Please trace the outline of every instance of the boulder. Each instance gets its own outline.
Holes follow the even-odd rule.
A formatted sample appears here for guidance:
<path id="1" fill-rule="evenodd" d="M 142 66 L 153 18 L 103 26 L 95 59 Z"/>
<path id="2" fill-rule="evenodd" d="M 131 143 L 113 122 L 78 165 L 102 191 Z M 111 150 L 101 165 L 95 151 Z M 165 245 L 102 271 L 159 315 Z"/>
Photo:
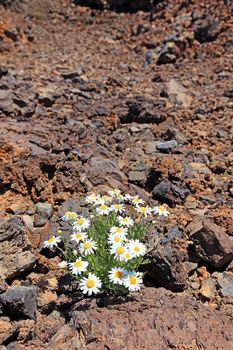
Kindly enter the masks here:
<path id="1" fill-rule="evenodd" d="M 217 225 L 208 218 L 197 218 L 187 227 L 188 231 L 190 235 L 190 239 L 194 242 L 193 246 L 196 254 L 201 260 L 210 264 L 216 268 L 221 268 L 230 263 L 233 259 L 233 242 L 221 227 Z"/>

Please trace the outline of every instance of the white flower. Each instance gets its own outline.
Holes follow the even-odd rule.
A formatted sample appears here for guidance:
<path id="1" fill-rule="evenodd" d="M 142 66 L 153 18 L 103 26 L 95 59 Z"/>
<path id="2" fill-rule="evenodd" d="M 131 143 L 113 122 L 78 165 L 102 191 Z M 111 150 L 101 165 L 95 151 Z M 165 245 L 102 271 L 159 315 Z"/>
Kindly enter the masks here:
<path id="1" fill-rule="evenodd" d="M 73 233 L 71 236 L 71 240 L 73 240 L 77 243 L 80 243 L 78 242 L 83 241 L 87 239 L 87 233 L 83 232 L 76 232 L 78 233 Z"/>
<path id="2" fill-rule="evenodd" d="M 139 213 L 145 216 L 146 217 L 151 214 L 152 210 L 153 209 L 148 206 L 145 207 L 136 207 L 135 210 Z"/>
<path id="3" fill-rule="evenodd" d="M 140 290 L 140 286 L 142 283 L 142 274 L 135 271 L 128 271 L 126 275 L 123 280 L 123 285 L 130 291 L 135 292 L 133 291 L 138 291 Z"/>
<path id="4" fill-rule="evenodd" d="M 128 227 L 133 226 L 134 222 L 132 218 L 131 220 L 131 218 L 126 216 L 127 217 L 123 217 L 119 216 L 117 219 L 118 221 L 120 226 L 124 226 Z"/>
<path id="5" fill-rule="evenodd" d="M 122 285 L 123 283 L 123 278 L 125 273 L 124 272 L 125 270 L 121 268 L 117 267 L 115 267 L 110 270 L 108 275 L 109 279 L 113 284 L 117 284 Z"/>
<path id="6" fill-rule="evenodd" d="M 90 220 L 85 218 L 81 216 L 82 217 L 80 217 L 73 223 L 73 227 L 74 231 L 80 232 L 81 231 L 88 229 L 90 225 Z"/>
<path id="7" fill-rule="evenodd" d="M 109 193 L 110 196 L 113 197 L 118 197 L 121 193 L 122 192 L 118 189 L 113 189 L 115 190 L 110 190 Z"/>
<path id="8" fill-rule="evenodd" d="M 65 261 L 60 261 L 62 262 L 58 263 L 58 268 L 63 269 L 65 269 L 67 267 L 68 263 Z"/>
<path id="9" fill-rule="evenodd" d="M 62 242 L 61 241 L 61 237 L 57 237 L 53 236 L 51 237 L 46 241 L 45 241 L 43 245 L 45 248 L 49 248 L 52 249 L 58 245 L 58 243 Z"/>
<path id="10" fill-rule="evenodd" d="M 113 234 L 120 234 L 125 236 L 127 233 L 128 229 L 126 228 L 115 226 L 114 226 L 110 228 L 110 233 Z"/>
<path id="11" fill-rule="evenodd" d="M 92 193 L 91 195 L 86 196 L 85 201 L 89 204 L 96 204 L 96 203 L 98 200 L 100 196 L 95 194 L 96 193 Z"/>
<path id="12" fill-rule="evenodd" d="M 121 245 L 112 245 L 111 250 L 110 248 L 110 253 L 115 255 L 115 258 L 120 261 L 123 261 L 124 259 L 124 254 L 126 250 L 125 246 Z"/>
<path id="13" fill-rule="evenodd" d="M 131 202 L 132 200 L 132 204 L 137 205 L 135 206 L 141 205 L 145 203 L 146 202 L 137 196 L 133 196 L 135 197 L 132 197 Z"/>
<path id="14" fill-rule="evenodd" d="M 125 194 L 124 196 L 124 200 L 130 202 L 131 202 L 132 198 L 133 198 L 133 196 L 129 194 Z"/>
<path id="15" fill-rule="evenodd" d="M 114 244 L 119 245 L 123 243 L 125 237 L 124 235 L 115 233 L 116 234 L 111 234 L 108 239 L 108 241 L 110 244 Z"/>
<path id="16" fill-rule="evenodd" d="M 91 254 L 95 252 L 93 251 L 97 249 L 97 245 L 96 242 L 91 239 L 89 239 L 80 244 L 79 248 L 80 252 L 80 253 L 84 253 L 84 255 Z"/>
<path id="17" fill-rule="evenodd" d="M 146 250 L 146 246 L 137 239 L 135 240 L 131 239 L 133 240 L 129 240 L 127 247 L 133 256 L 134 257 L 141 256 L 145 254 Z"/>
<path id="18" fill-rule="evenodd" d="M 125 211 L 125 207 L 121 204 L 117 203 L 119 204 L 115 204 L 111 206 L 111 210 L 117 213 L 123 213 Z"/>
<path id="19" fill-rule="evenodd" d="M 100 197 L 99 198 L 96 202 L 98 204 L 109 204 L 111 203 L 113 198 L 111 196 L 107 195 L 104 195 Z"/>
<path id="20" fill-rule="evenodd" d="M 71 263 L 69 263 L 70 271 L 71 269 L 72 274 L 77 275 L 81 274 L 81 273 L 86 271 L 89 264 L 88 262 L 81 259 L 81 258 L 77 258 L 75 262 Z"/>
<path id="21" fill-rule="evenodd" d="M 101 281 L 96 275 L 89 273 L 88 277 L 82 278 L 80 282 L 80 288 L 84 294 L 86 294 L 89 296 L 93 294 L 98 294 L 100 291 L 101 286 L 102 288 L 102 283 Z"/>
<path id="22" fill-rule="evenodd" d="M 70 223 L 74 222 L 77 218 L 78 217 L 77 213 L 68 211 L 69 212 L 67 212 L 62 216 L 62 220 L 66 222 L 70 222 Z"/>
<path id="23" fill-rule="evenodd" d="M 127 262 L 127 261 L 132 259 L 134 257 L 130 251 L 128 250 L 126 250 L 123 257 L 123 260 Z"/>
<path id="24" fill-rule="evenodd" d="M 105 204 L 104 204 L 100 205 L 100 206 L 96 208 L 97 213 L 100 215 L 108 215 L 110 213 L 111 209 L 110 207 Z"/>
<path id="25" fill-rule="evenodd" d="M 160 215 L 158 216 L 162 216 L 167 217 L 170 213 L 165 207 L 161 205 L 161 206 L 154 207 L 153 209 L 154 213 Z"/>

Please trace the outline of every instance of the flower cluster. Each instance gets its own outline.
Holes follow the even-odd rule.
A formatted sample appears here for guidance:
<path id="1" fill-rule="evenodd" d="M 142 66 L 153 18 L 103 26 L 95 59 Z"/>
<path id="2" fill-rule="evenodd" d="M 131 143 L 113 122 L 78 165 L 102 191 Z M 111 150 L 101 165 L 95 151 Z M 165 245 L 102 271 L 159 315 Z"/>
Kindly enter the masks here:
<path id="1" fill-rule="evenodd" d="M 117 188 L 104 195 L 94 194 L 86 196 L 86 202 L 90 207 L 91 212 L 89 218 L 85 217 L 74 212 L 67 212 L 63 215 L 62 220 L 70 224 L 72 228 L 71 234 L 67 237 L 60 231 L 58 231 L 58 236 L 53 236 L 44 242 L 44 247 L 52 249 L 57 249 L 61 254 L 64 260 L 60 262 L 58 267 L 66 270 L 75 278 L 79 281 L 79 286 L 83 293 L 88 295 L 97 294 L 103 292 L 134 292 L 140 290 L 142 283 L 142 273 L 138 272 L 139 266 L 147 262 L 143 257 L 146 253 L 146 245 L 141 241 L 148 228 L 149 224 L 145 221 L 148 216 L 157 215 L 166 217 L 170 214 L 164 206 L 150 207 L 139 197 L 128 194 L 123 195 Z"/>

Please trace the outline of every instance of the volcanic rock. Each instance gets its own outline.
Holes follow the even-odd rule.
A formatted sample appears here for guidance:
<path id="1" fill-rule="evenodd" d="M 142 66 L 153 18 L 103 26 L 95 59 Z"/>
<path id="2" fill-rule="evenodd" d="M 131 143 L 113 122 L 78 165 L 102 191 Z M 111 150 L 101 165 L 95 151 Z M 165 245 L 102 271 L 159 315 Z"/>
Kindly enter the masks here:
<path id="1" fill-rule="evenodd" d="M 188 226 L 188 230 L 190 234 L 190 239 L 194 242 L 193 246 L 196 253 L 199 258 L 206 262 L 210 263 L 213 267 L 217 268 L 221 268 L 225 265 L 230 263 L 233 258 L 233 243 L 223 229 L 215 224 L 209 219 L 201 218 L 197 218 Z"/>
<path id="2" fill-rule="evenodd" d="M 23 286 L 13 286 L 4 293 L 0 295 L 0 301 L 3 305 L 3 312 L 9 314 L 13 319 L 24 318 L 28 318 L 33 319 L 35 318 L 35 314 L 37 307 L 36 301 L 37 295 L 37 290 L 34 286 L 29 287 Z"/>

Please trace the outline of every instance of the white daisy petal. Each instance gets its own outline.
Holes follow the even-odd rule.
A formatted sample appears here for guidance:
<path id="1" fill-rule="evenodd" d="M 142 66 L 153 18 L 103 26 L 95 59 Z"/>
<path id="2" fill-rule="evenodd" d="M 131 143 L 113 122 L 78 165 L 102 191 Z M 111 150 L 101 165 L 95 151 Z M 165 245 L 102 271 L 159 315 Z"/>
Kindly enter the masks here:
<path id="1" fill-rule="evenodd" d="M 82 217 L 80 217 L 76 220 L 73 222 L 73 230 L 77 232 L 78 232 L 88 229 L 90 225 L 90 220 L 85 218 L 81 216 Z"/>
<path id="2" fill-rule="evenodd" d="M 123 279 L 125 274 L 125 270 L 123 268 L 115 267 L 110 270 L 108 275 L 110 282 L 114 283 L 112 284 L 117 284 L 122 285 L 123 283 Z"/>
<path id="3" fill-rule="evenodd" d="M 62 242 L 61 241 L 61 237 L 51 236 L 53 237 L 51 237 L 46 241 L 45 241 L 43 245 L 45 248 L 49 248 L 52 249 L 58 245 L 58 243 Z"/>
<path id="4" fill-rule="evenodd" d="M 154 207 L 153 210 L 154 213 L 159 215 L 160 216 L 167 217 L 170 213 L 165 207 L 161 205 L 161 206 Z"/>
<path id="5" fill-rule="evenodd" d="M 127 243 L 127 248 L 128 248 L 133 257 L 141 256 L 145 255 L 146 250 L 146 246 L 137 239 L 135 240 L 129 240 L 128 245 Z"/>
<path id="6" fill-rule="evenodd" d="M 80 253 L 86 255 L 91 254 L 95 253 L 94 252 L 97 248 L 97 243 L 91 239 L 88 239 L 86 240 L 82 243 L 80 244 L 79 249 Z"/>
<path id="7" fill-rule="evenodd" d="M 142 277 L 141 273 L 134 271 L 128 271 L 126 275 L 123 280 L 123 284 L 128 290 L 133 292 L 138 291 L 140 290 L 142 282 Z"/>
<path id="8" fill-rule="evenodd" d="M 100 215 L 108 215 L 110 213 L 111 209 L 110 207 L 105 204 L 101 204 L 100 206 L 96 208 L 96 212 Z"/>
<path id="9" fill-rule="evenodd" d="M 71 263 L 69 263 L 69 267 L 72 273 L 72 274 L 77 275 L 81 274 L 81 273 L 86 271 L 89 264 L 88 262 L 81 259 L 81 258 L 77 258 L 75 262 Z"/>
<path id="10" fill-rule="evenodd" d="M 88 277 L 85 277 L 81 279 L 79 286 L 83 293 L 89 295 L 87 296 L 91 296 L 93 294 L 97 294 L 99 293 L 102 286 L 102 282 L 101 281 L 96 275 L 89 273 Z"/>
<path id="11" fill-rule="evenodd" d="M 151 208 L 148 206 L 144 207 L 136 207 L 135 210 L 139 213 L 143 215 L 145 217 L 146 217 L 152 213 L 152 208 Z"/>
<path id="12" fill-rule="evenodd" d="M 133 226 L 134 222 L 132 218 L 126 216 L 126 217 L 119 216 L 117 219 L 119 223 L 120 226 L 124 226 L 128 227 Z"/>

